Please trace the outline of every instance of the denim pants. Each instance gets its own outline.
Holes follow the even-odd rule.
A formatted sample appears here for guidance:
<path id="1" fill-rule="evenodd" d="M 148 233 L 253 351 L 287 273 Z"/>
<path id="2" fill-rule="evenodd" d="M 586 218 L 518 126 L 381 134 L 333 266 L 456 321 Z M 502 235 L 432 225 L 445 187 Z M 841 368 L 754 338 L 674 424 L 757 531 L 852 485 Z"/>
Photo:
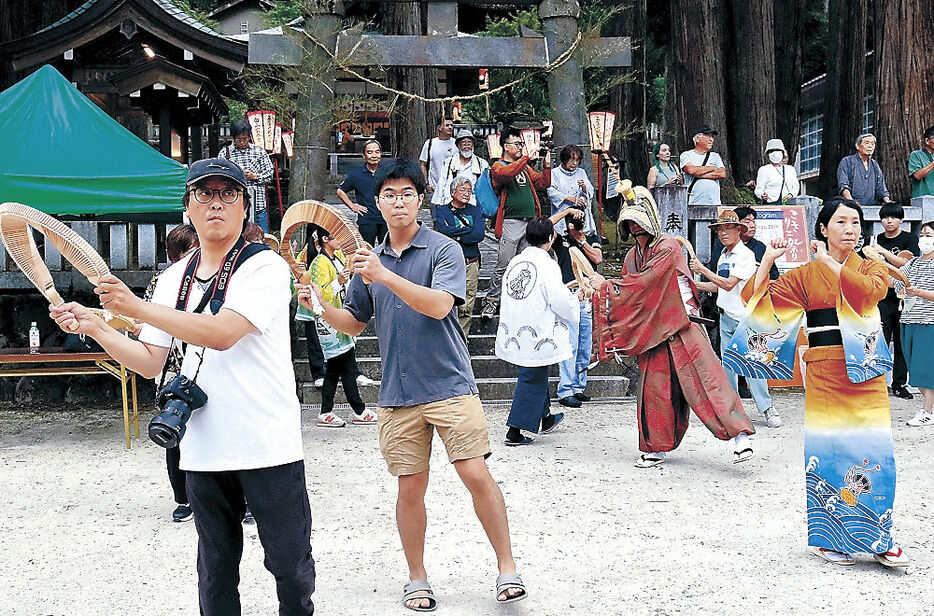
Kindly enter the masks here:
<path id="1" fill-rule="evenodd" d="M 269 233 L 268 211 L 264 208 L 265 209 L 255 210 L 255 218 L 254 222 L 263 229 L 264 233 Z"/>
<path id="2" fill-rule="evenodd" d="M 579 325 L 568 322 L 572 352 L 572 357 L 559 363 L 559 382 L 557 390 L 557 398 L 564 398 L 572 396 L 576 393 L 583 393 L 587 385 L 587 367 L 590 362 L 592 347 L 592 312 L 586 309 L 590 306 L 590 302 L 580 302 L 580 321 Z"/>
<path id="3" fill-rule="evenodd" d="M 264 565 L 275 578 L 280 616 L 310 616 L 315 612 L 311 597 L 315 588 L 315 567 L 310 542 L 312 520 L 305 479 L 304 462 L 300 461 L 278 466 L 250 470 L 213 472 L 187 471 L 187 489 L 198 537 L 197 566 L 200 613 L 205 616 L 237 616 L 241 614 L 240 598 L 238 590 L 243 542 L 242 518 L 248 501 L 265 554 Z"/>
<path id="4" fill-rule="evenodd" d="M 507 421 L 507 427 L 514 427 L 538 434 L 542 419 L 550 413 L 550 404 L 548 386 L 549 365 L 538 367 L 518 367 L 518 377 L 511 408 Z"/>
<path id="5" fill-rule="evenodd" d="M 759 412 L 763 413 L 772 406 L 772 400 L 768 388 L 767 380 L 763 379 L 754 379 L 745 377 Z M 738 326 L 738 322 L 725 313 L 720 314 L 720 338 L 721 358 L 723 349 L 727 348 Z M 724 366 L 726 375 L 733 390 L 738 392 L 738 376 L 734 373 Z"/>

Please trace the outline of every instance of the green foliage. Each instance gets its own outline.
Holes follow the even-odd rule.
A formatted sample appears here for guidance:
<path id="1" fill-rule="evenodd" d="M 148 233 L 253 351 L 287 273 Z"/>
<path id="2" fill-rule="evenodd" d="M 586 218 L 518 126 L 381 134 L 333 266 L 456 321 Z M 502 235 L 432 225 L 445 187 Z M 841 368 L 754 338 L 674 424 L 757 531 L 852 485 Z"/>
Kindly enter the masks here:
<path id="1" fill-rule="evenodd" d="M 198 2 L 195 0 L 169 0 L 181 10 L 199 22 L 215 31 L 220 32 L 220 24 L 216 21 L 208 17 L 208 13 L 221 5 L 213 2 Z"/>
<path id="2" fill-rule="evenodd" d="M 300 17 L 304 14 L 304 6 L 302 0 L 276 0 L 273 7 L 264 13 L 263 17 L 267 27 L 272 28 L 286 24 Z"/>
<path id="3" fill-rule="evenodd" d="M 802 27 L 806 34 L 803 43 L 803 78 L 805 82 L 826 72 L 826 59 L 829 31 L 827 9 L 825 0 L 806 0 L 806 5 Z"/>

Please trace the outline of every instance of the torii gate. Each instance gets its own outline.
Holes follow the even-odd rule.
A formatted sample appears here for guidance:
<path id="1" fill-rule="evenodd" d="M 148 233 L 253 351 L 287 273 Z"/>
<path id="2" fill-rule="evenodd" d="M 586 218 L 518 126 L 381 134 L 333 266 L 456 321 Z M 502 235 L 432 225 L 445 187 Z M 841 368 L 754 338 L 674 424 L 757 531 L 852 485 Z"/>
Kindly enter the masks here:
<path id="1" fill-rule="evenodd" d="M 304 27 L 308 33 L 332 52 L 341 64 L 352 67 L 380 66 L 434 68 L 546 68 L 572 46 L 578 38 L 580 7 L 577 0 L 427 0 L 427 36 L 364 34 L 357 28 L 338 32 L 344 11 L 343 0 L 312 0 Z M 626 37 L 585 37 L 568 60 L 550 72 L 546 80 L 553 110 L 554 140 L 558 143 L 588 144 L 587 135 L 583 67 L 627 67 L 631 65 L 630 39 Z M 298 107 L 310 111 L 297 119 L 295 151 L 289 200 L 322 199 L 330 139 L 330 122 L 320 120 L 332 93 L 325 84 L 335 83 L 333 72 L 321 76 L 321 83 L 308 89 Z M 515 5 L 537 5 L 545 36 L 534 33 L 517 37 L 480 37 L 458 33 L 458 3 Z M 255 33 L 250 36 L 249 64 L 298 65 L 305 52 L 326 60 L 327 54 L 300 32 L 289 32 L 286 26 L 283 35 Z"/>

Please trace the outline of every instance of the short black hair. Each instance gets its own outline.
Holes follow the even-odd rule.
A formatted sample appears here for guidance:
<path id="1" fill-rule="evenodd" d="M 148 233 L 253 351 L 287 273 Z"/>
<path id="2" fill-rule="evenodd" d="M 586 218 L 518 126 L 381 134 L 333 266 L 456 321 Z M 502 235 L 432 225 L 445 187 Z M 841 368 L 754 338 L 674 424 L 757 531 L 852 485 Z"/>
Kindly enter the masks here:
<path id="1" fill-rule="evenodd" d="M 934 126 L 930 126 L 924 131 L 923 135 L 923 139 L 927 139 L 934 138 Z"/>
<path id="2" fill-rule="evenodd" d="M 740 206 L 735 208 L 734 211 L 737 216 L 741 221 L 751 214 L 755 218 L 757 217 L 757 213 L 755 209 L 749 206 L 745 205 Z"/>
<path id="3" fill-rule="evenodd" d="M 538 217 L 529 221 L 526 228 L 525 238 L 530 246 L 540 247 L 546 244 L 553 238 L 554 228 L 552 221 L 548 218 L 544 217 Z"/>
<path id="4" fill-rule="evenodd" d="M 893 217 L 902 220 L 905 218 L 904 208 L 898 203 L 892 202 L 887 203 L 883 203 L 880 208 L 879 215 L 880 220 L 887 217 Z"/>
<path id="5" fill-rule="evenodd" d="M 576 155 L 579 160 L 583 161 L 583 152 L 581 148 L 575 144 L 570 144 L 561 149 L 559 156 L 560 161 L 562 164 L 569 161 L 571 157 Z"/>
<path id="6" fill-rule="evenodd" d="M 178 261 L 181 257 L 193 248 L 199 246 L 199 238 L 193 225 L 189 224 L 181 224 L 172 229 L 167 235 L 165 242 L 167 257 L 171 263 Z"/>
<path id="7" fill-rule="evenodd" d="M 517 137 L 521 138 L 521 132 L 517 129 L 510 127 L 503 131 L 500 136 L 499 141 L 501 147 L 505 149 L 505 142 L 511 137 Z"/>
<path id="8" fill-rule="evenodd" d="M 252 135 L 252 130 L 248 121 L 242 119 L 236 121 L 231 124 L 230 128 L 231 136 L 235 138 L 240 135 Z"/>
<path id="9" fill-rule="evenodd" d="M 841 196 L 837 196 L 825 201 L 818 214 L 814 230 L 815 238 L 827 245 L 828 241 L 826 236 L 821 230 L 821 226 L 827 227 L 835 212 L 841 207 L 848 207 L 857 210 L 861 228 L 865 222 L 863 211 L 859 203 L 851 199 L 846 199 Z"/>
<path id="10" fill-rule="evenodd" d="M 404 158 L 400 158 L 381 163 L 374 177 L 374 194 L 377 198 L 386 180 L 407 179 L 411 181 L 419 195 L 424 195 L 426 188 L 426 184 L 424 176 L 419 165 L 415 160 Z"/>

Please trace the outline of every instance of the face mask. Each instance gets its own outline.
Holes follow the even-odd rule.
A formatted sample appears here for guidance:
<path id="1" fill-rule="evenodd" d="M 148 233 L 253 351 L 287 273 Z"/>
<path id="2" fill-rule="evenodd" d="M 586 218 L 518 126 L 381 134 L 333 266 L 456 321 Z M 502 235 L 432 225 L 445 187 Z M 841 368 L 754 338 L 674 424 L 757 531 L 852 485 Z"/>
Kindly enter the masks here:
<path id="1" fill-rule="evenodd" d="M 779 151 L 773 151 L 768 154 L 769 161 L 774 164 L 778 164 L 783 160 L 784 156 L 783 152 Z"/>
<path id="2" fill-rule="evenodd" d="M 918 242 L 920 250 L 922 254 L 927 254 L 934 251 L 934 237 L 920 237 Z"/>

